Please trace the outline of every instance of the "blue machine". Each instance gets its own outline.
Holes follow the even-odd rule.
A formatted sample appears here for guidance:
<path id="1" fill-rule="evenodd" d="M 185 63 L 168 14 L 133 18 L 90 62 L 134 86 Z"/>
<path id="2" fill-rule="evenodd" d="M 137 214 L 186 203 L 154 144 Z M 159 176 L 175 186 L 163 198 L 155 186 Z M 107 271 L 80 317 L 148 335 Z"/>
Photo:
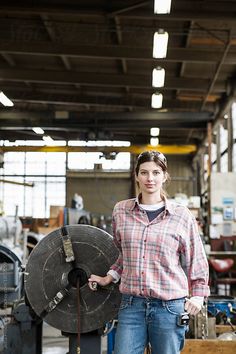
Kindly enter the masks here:
<path id="1" fill-rule="evenodd" d="M 225 319 L 229 318 L 232 320 L 236 319 L 236 298 L 229 296 L 222 296 L 216 295 L 218 296 L 210 296 L 208 299 L 208 313 L 213 316 L 217 318 L 218 322 L 220 321 L 220 318 Z"/>

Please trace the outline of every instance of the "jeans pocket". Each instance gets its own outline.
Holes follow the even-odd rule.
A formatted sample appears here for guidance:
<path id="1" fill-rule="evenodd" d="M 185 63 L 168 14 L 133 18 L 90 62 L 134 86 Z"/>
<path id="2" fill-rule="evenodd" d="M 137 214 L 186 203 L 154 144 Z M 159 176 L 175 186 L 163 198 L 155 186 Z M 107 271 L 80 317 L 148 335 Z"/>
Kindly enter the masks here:
<path id="1" fill-rule="evenodd" d="M 168 312 L 174 315 L 179 315 L 184 312 L 184 299 L 182 300 L 175 301 L 175 300 L 166 301 L 166 308 Z"/>
<path id="2" fill-rule="evenodd" d="M 128 307 L 128 303 L 126 302 L 121 302 L 120 305 L 119 310 L 123 310 Z"/>
<path id="3" fill-rule="evenodd" d="M 130 298 L 128 296 L 124 296 L 123 294 L 120 305 L 119 310 L 122 310 L 128 307 L 130 303 Z"/>

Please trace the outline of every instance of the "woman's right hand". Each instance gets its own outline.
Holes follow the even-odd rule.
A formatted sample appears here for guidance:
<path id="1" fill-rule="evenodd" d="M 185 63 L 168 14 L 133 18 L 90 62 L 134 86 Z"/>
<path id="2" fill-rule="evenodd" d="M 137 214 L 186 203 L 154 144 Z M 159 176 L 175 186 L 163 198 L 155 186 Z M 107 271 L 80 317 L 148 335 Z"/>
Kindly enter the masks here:
<path id="1" fill-rule="evenodd" d="M 105 286 L 109 284 L 114 280 L 112 276 L 109 273 L 107 276 L 103 277 L 97 275 L 91 274 L 90 278 L 88 280 L 88 284 L 90 289 L 94 291 L 98 290 L 97 289 L 97 287 L 93 285 L 95 284 L 95 285 L 97 284 L 101 286 Z"/>

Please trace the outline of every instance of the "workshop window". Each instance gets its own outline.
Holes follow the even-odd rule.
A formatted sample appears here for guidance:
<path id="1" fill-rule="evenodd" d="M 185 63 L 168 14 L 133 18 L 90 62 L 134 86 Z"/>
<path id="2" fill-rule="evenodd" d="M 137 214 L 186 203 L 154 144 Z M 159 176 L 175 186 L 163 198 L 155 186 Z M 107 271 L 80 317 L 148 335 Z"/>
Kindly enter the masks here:
<path id="1" fill-rule="evenodd" d="M 25 167 L 26 169 L 25 174 L 28 175 L 45 175 L 46 164 L 47 158 L 47 153 L 35 152 L 27 152 L 26 155 L 26 162 Z"/>
<path id="2" fill-rule="evenodd" d="M 23 184 L 25 178 L 17 176 L 19 177 L 7 177 L 2 178 L 10 182 L 4 183 L 0 182 L 1 194 L 1 200 L 3 205 L 3 209 L 4 215 L 8 216 L 12 216 L 16 215 L 16 213 L 19 215 L 23 215 L 23 211 L 24 207 L 23 208 L 24 194 L 24 188 L 25 188 Z M 17 209 L 18 207 L 18 211 L 17 213 Z"/>
<path id="3" fill-rule="evenodd" d="M 221 172 L 228 172 L 228 153 L 223 153 L 225 154 L 221 157 L 220 164 L 221 168 Z"/>
<path id="4" fill-rule="evenodd" d="M 46 191 L 46 199 L 45 197 L 46 203 L 45 207 L 46 211 L 46 214 L 49 218 L 50 210 L 50 206 L 54 205 L 59 206 L 64 206 L 65 204 L 65 200 L 66 194 L 65 196 L 66 190 L 65 186 L 66 184 L 66 178 L 64 177 L 49 177 L 47 178 Z"/>
<path id="5" fill-rule="evenodd" d="M 228 146 L 228 130 L 224 128 L 224 127 L 221 123 L 220 128 L 220 151 L 222 155 L 221 154 L 220 163 L 220 171 L 223 172 L 228 172 L 228 152 L 227 154 Z"/>
<path id="6" fill-rule="evenodd" d="M 49 217 L 50 205 L 65 205 L 65 186 L 66 180 L 65 176 L 66 166 L 66 153 L 25 152 L 10 152 L 4 154 L 4 168 L 2 171 L 2 178 L 11 182 L 12 183 L 0 183 L 0 194 L 3 205 L 4 211 L 6 215 L 14 215 L 15 213 L 16 205 L 18 205 L 18 216 L 31 216 L 41 218 L 45 218 Z M 12 184 L 15 182 L 19 182 L 22 184 Z M 29 185 L 33 183 L 33 188 Z"/>
<path id="7" fill-rule="evenodd" d="M 7 174 L 8 175 L 23 175 L 25 166 L 24 164 L 25 158 L 25 153 L 23 152 L 7 152 L 9 153 L 4 153 L 4 168 L 5 169 L 1 170 L 3 175 Z"/>
<path id="8" fill-rule="evenodd" d="M 236 172 L 236 143 L 234 143 L 232 157 L 232 168 L 233 172 Z"/>
<path id="9" fill-rule="evenodd" d="M 216 162 L 217 156 L 217 148 L 216 143 L 212 143 L 211 146 L 211 162 L 212 164 Z"/>
<path id="10" fill-rule="evenodd" d="M 56 152 L 54 153 L 47 153 L 47 157 L 46 174 L 49 175 L 65 175 L 66 163 L 66 153 L 62 153 Z"/>
<path id="11" fill-rule="evenodd" d="M 130 153 L 121 152 L 116 155 L 114 159 L 111 155 L 106 159 L 102 152 L 77 152 L 73 153 L 68 153 L 68 168 L 78 170 L 94 170 L 94 165 L 98 164 L 102 164 L 102 169 L 107 170 L 130 170 Z"/>
<path id="12" fill-rule="evenodd" d="M 222 124 L 220 126 L 220 151 L 221 153 L 225 151 L 226 149 L 227 151 L 228 145 L 228 133 L 227 128 L 226 130 Z"/>

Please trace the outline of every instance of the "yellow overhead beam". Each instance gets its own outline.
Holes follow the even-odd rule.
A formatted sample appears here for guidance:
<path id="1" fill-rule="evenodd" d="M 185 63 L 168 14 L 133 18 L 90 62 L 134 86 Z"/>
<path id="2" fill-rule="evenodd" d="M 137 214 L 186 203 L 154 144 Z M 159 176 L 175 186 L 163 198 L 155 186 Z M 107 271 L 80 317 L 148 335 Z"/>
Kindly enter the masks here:
<path id="1" fill-rule="evenodd" d="M 71 146 L 5 146 L 1 147 L 3 152 L 129 152 L 135 154 L 139 154 L 144 151 L 149 150 L 157 150 L 167 155 L 170 154 L 180 155 L 178 154 L 189 154 L 195 152 L 197 149 L 196 145 L 158 145 L 158 147 L 154 147 L 150 145 L 133 145 L 129 147 L 96 146 L 98 147 Z"/>

